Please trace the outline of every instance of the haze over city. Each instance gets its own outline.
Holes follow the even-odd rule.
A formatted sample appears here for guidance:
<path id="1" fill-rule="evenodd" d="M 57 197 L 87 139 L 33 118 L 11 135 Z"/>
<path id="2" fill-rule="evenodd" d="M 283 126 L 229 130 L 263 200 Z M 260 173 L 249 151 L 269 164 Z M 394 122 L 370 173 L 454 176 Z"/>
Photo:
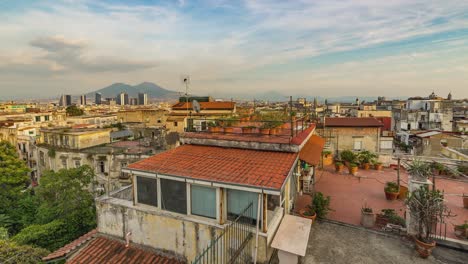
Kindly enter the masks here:
<path id="1" fill-rule="evenodd" d="M 250 97 L 271 93 L 329 97 L 346 95 L 404 97 L 430 94 L 433 90 L 445 97 L 450 91 L 457 98 L 468 98 L 468 1 L 435 1 L 413 0 L 389 1 L 227 1 L 217 0 L 195 1 L 65 1 L 0 1 L 0 85 L 1 99 L 57 97 L 60 93 L 81 94 L 94 91 L 116 82 L 134 85 L 148 80 L 172 91 L 182 91 L 181 75 L 191 75 L 191 93 L 196 94 L 209 94 L 216 97 Z"/>

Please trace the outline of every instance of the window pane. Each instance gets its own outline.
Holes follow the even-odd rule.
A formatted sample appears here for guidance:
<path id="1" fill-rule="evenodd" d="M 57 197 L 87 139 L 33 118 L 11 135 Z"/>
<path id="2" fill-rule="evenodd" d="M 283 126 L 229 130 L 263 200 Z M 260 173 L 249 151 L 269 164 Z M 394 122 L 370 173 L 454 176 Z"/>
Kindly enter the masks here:
<path id="1" fill-rule="evenodd" d="M 245 208 L 247 208 L 250 203 L 254 204 L 253 205 L 252 215 L 253 219 L 256 219 L 257 215 L 258 198 L 258 194 L 244 191 L 234 190 L 229 189 L 227 193 L 228 197 L 228 219 L 232 220 L 236 218 Z"/>
<path id="2" fill-rule="evenodd" d="M 185 214 L 187 213 L 187 206 L 186 187 L 186 183 L 182 182 L 164 179 L 161 179 L 161 192 L 162 192 L 161 196 L 162 202 L 161 200 L 162 209 L 178 213 Z"/>
<path id="3" fill-rule="evenodd" d="M 213 218 L 216 218 L 216 189 L 197 185 L 191 185 L 191 214 Z"/>
<path id="4" fill-rule="evenodd" d="M 148 205 L 157 206 L 157 181 L 158 180 L 149 178 L 137 176 L 137 199 L 138 203 L 146 204 Z"/>

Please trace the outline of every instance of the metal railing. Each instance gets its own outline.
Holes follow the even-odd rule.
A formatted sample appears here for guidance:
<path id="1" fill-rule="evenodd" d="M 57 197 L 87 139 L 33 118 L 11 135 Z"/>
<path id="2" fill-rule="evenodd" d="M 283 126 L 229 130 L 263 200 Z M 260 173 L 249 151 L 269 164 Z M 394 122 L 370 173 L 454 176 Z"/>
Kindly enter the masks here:
<path id="1" fill-rule="evenodd" d="M 217 237 L 210 241 L 209 245 L 190 263 L 195 264 L 234 264 L 252 263 L 252 246 L 251 244 L 253 236 L 252 227 L 252 221 L 254 218 L 254 214 L 253 203 L 250 203 L 237 217 L 234 221 L 229 224 Z"/>
<path id="2" fill-rule="evenodd" d="M 290 120 L 281 120 L 271 121 L 257 120 L 235 119 L 229 119 L 189 118 L 185 130 L 187 132 L 200 132 L 224 134 L 233 134 L 256 135 L 273 136 L 293 138 L 310 127 L 311 122 L 308 121 L 308 117 L 301 117 L 301 118 Z"/>

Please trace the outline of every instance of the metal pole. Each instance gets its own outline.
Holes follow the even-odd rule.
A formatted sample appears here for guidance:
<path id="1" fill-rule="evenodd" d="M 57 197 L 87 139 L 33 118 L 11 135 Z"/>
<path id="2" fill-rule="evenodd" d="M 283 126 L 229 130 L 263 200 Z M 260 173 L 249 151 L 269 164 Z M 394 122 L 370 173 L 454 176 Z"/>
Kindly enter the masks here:
<path id="1" fill-rule="evenodd" d="M 293 123 L 292 110 L 292 96 L 290 96 L 290 116 L 291 132 L 291 137 L 293 137 L 294 133 Z"/>
<path id="2" fill-rule="evenodd" d="M 397 173 L 397 181 L 398 189 L 400 192 L 400 163 L 401 159 L 402 158 L 398 157 Z"/>

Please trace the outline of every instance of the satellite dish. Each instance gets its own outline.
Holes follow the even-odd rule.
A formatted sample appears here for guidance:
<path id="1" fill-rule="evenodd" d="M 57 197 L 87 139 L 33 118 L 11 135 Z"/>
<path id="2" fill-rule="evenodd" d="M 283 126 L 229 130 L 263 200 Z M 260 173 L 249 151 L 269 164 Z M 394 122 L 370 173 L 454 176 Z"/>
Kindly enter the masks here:
<path id="1" fill-rule="evenodd" d="M 195 112 L 198 113 L 200 112 L 200 105 L 198 101 L 197 100 L 193 100 L 192 103 L 192 107 Z"/>

